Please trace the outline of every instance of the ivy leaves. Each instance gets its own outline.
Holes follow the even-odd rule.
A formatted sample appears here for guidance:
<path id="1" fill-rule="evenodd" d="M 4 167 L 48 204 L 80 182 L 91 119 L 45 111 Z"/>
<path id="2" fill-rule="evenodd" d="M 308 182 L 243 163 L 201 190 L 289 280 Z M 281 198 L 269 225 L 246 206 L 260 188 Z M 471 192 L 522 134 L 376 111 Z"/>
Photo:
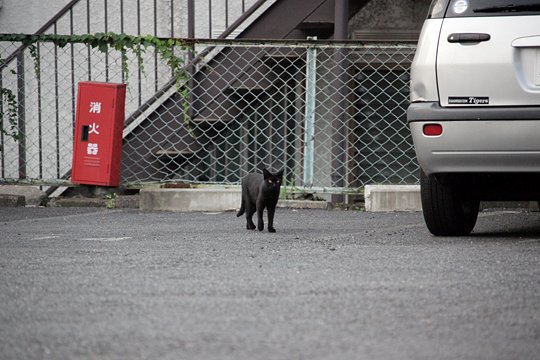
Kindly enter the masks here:
<path id="1" fill-rule="evenodd" d="M 103 53 L 107 53 L 109 49 L 113 49 L 122 53 L 122 69 L 125 77 L 128 78 L 127 51 L 131 51 L 137 58 L 139 64 L 143 64 L 143 55 L 148 48 L 154 48 L 161 58 L 172 70 L 177 80 L 185 80 L 182 67 L 183 61 L 180 57 L 176 56 L 172 49 L 189 50 L 189 44 L 182 39 L 162 38 L 150 35 L 140 36 L 135 36 L 108 32 L 102 33 L 75 35 L 43 34 L 37 35 L 15 34 L 0 34 L 0 41 L 20 42 L 24 46 L 29 48 L 32 57 L 35 63 L 39 63 L 36 45 L 39 42 L 51 42 L 62 48 L 70 44 L 86 44 L 92 48 L 96 48 Z M 35 65 L 36 75 L 39 73 L 39 66 Z"/>
<path id="2" fill-rule="evenodd" d="M 4 88 L 0 88 L 0 102 L 4 105 L 0 107 L 0 132 L 16 141 L 20 138 L 17 130 L 17 104 L 16 97 L 10 89 Z M 3 121 L 5 113 L 7 113 L 8 125 L 6 128 Z"/>
<path id="3" fill-rule="evenodd" d="M 189 43 L 182 39 L 162 38 L 150 35 L 136 36 L 108 32 L 102 33 L 75 35 L 43 34 L 36 35 L 18 34 L 0 34 L 0 41 L 20 43 L 27 48 L 34 62 L 34 71 L 37 78 L 40 74 L 39 48 L 37 44 L 43 42 L 51 42 L 62 48 L 71 44 L 84 44 L 98 50 L 103 53 L 108 53 L 112 49 L 121 52 L 121 64 L 125 82 L 129 80 L 128 52 L 132 53 L 136 58 L 141 69 L 144 73 L 144 61 L 143 57 L 148 48 L 153 48 L 163 61 L 170 67 L 175 80 L 178 92 L 183 100 L 184 116 L 187 116 L 189 107 L 188 103 L 187 74 L 184 68 L 184 59 L 175 54 L 175 49 L 179 54 L 183 50 L 191 50 Z M 16 97 L 10 89 L 0 87 L 0 102 L 7 105 L 5 113 L 0 106 L 0 132 L 18 141 L 17 125 L 18 117 Z M 5 127 L 3 123 L 4 115 L 7 115 L 9 126 Z M 0 69 L 5 63 L 0 59 Z M 185 122 L 190 120 L 185 118 Z"/>

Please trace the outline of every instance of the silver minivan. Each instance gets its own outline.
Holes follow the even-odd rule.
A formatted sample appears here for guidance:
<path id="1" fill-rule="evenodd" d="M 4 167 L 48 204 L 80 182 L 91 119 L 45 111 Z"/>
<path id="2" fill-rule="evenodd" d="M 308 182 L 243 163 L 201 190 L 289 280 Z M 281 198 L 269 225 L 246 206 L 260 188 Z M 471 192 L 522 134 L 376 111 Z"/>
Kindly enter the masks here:
<path id="1" fill-rule="evenodd" d="M 467 235 L 475 226 L 481 200 L 540 200 L 540 0 L 433 0 L 423 26 L 411 71 L 411 104 L 408 109 L 407 116 L 421 172 L 421 194 L 424 216 L 428 229 L 435 235 Z"/>

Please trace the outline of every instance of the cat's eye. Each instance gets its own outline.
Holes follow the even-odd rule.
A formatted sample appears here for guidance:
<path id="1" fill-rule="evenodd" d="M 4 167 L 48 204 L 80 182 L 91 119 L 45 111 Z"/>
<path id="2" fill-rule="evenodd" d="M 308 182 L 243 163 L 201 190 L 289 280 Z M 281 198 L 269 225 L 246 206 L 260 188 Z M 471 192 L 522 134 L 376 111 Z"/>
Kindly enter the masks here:
<path id="1" fill-rule="evenodd" d="M 269 183 L 273 183 L 273 181 L 272 180 L 268 180 Z"/>

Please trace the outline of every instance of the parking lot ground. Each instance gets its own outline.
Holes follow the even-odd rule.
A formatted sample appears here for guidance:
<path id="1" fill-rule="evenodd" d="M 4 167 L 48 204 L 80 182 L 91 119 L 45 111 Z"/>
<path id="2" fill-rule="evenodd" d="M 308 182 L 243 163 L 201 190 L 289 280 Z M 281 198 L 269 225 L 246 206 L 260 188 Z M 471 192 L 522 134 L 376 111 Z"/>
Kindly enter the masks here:
<path id="1" fill-rule="evenodd" d="M 398 359 L 537 359 L 540 349 L 540 214 L 515 211 L 482 212 L 474 232 L 468 237 L 442 238 L 432 237 L 425 228 L 421 213 L 374 213 L 344 211 L 278 209 L 275 222 L 277 234 L 245 230 L 245 220 L 232 213 L 183 213 L 77 208 L 0 208 L 0 359 L 10 359 Z"/>

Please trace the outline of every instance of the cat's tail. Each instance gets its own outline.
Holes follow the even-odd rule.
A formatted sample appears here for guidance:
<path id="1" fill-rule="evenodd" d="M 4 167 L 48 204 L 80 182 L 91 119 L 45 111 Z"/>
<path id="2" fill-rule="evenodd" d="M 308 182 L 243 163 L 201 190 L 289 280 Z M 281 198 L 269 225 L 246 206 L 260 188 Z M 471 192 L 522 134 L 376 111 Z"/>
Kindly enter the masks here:
<path id="1" fill-rule="evenodd" d="M 244 214 L 245 210 L 245 205 L 244 200 L 242 197 L 241 206 L 236 216 L 239 217 Z"/>

